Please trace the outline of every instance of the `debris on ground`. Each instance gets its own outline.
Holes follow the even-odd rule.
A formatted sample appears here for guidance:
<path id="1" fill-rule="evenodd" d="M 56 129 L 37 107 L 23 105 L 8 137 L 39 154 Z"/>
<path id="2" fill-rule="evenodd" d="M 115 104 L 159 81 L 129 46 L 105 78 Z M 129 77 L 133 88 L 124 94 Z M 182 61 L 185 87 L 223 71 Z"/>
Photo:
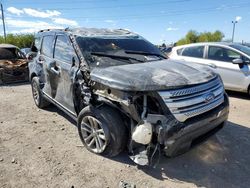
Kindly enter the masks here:
<path id="1" fill-rule="evenodd" d="M 136 188 L 136 185 L 131 183 L 126 182 L 122 180 L 121 180 L 119 184 L 119 188 Z"/>

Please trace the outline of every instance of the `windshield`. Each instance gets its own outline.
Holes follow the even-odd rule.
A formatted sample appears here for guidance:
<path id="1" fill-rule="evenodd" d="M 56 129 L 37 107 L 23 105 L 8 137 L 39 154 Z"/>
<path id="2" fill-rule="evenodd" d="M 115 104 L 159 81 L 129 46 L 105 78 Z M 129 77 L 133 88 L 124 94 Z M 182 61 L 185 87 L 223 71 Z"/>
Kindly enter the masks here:
<path id="1" fill-rule="evenodd" d="M 0 60 L 6 60 L 19 59 L 23 59 L 25 58 L 21 51 L 16 48 L 0 48 Z"/>
<path id="2" fill-rule="evenodd" d="M 103 38 L 77 37 L 76 40 L 85 58 L 88 62 L 91 67 L 96 66 L 103 67 L 134 63 L 146 62 L 145 56 L 157 56 L 161 57 L 162 55 L 159 49 L 149 42 L 143 39 L 139 38 Z"/>
<path id="3" fill-rule="evenodd" d="M 229 46 L 231 46 L 231 47 L 241 51 L 249 56 L 250 56 L 250 48 L 242 45 L 238 45 L 234 44 Z"/>

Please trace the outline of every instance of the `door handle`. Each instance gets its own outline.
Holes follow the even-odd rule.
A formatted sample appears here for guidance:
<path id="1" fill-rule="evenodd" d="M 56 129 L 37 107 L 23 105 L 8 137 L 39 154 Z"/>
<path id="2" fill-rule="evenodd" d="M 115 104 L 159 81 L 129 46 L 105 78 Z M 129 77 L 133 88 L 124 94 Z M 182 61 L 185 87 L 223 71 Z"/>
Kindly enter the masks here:
<path id="1" fill-rule="evenodd" d="M 56 61 L 51 61 L 48 66 L 49 70 L 53 73 L 57 75 L 60 75 L 60 67 L 56 65 Z"/>
<path id="2" fill-rule="evenodd" d="M 207 65 L 212 68 L 216 68 L 218 67 L 214 64 L 211 63 Z"/>

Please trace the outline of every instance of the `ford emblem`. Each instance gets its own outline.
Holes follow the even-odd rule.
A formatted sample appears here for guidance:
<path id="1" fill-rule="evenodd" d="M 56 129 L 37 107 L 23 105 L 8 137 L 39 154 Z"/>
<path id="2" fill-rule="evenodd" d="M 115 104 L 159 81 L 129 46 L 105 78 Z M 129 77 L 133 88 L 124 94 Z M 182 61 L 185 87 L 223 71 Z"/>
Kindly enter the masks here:
<path id="1" fill-rule="evenodd" d="M 208 102 L 212 101 L 215 97 L 216 96 L 212 93 L 208 93 L 210 94 L 204 95 L 204 102 L 208 103 Z"/>

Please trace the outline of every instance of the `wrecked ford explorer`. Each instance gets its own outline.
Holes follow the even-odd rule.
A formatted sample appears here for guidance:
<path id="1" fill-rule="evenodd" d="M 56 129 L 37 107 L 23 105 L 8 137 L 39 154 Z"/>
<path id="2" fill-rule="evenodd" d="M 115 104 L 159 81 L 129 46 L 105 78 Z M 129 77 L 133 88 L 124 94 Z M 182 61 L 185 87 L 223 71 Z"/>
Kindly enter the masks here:
<path id="1" fill-rule="evenodd" d="M 29 64 L 30 77 L 34 101 L 40 109 L 52 103 L 77 121 L 79 135 L 83 143 L 89 151 L 105 156 L 115 156 L 127 148 L 130 158 L 136 163 L 142 165 L 152 164 L 156 157 L 163 153 L 167 156 L 175 156 L 188 150 L 197 139 L 222 127 L 228 118 L 229 108 L 229 102 L 220 77 L 209 69 L 198 65 L 169 60 L 152 44 L 140 36 L 127 30 L 90 29 L 82 28 L 83 29 L 45 30 L 36 33 L 34 50 L 38 53 Z"/>
<path id="2" fill-rule="evenodd" d="M 12 83 L 17 82 L 28 81 L 29 77 L 28 68 L 28 63 L 24 55 L 16 46 L 9 44 L 0 44 L 0 85 L 3 84 Z"/>

